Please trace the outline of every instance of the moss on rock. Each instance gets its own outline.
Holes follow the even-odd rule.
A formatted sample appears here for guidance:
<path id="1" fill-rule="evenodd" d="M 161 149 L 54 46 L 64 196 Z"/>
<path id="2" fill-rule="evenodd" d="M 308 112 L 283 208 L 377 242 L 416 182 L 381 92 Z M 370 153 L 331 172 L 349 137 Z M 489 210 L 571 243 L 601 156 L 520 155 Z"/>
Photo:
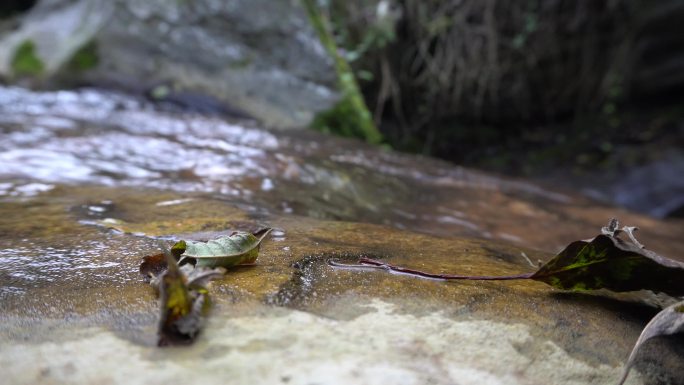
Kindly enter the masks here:
<path id="1" fill-rule="evenodd" d="M 90 41 L 79 49 L 80 50 L 76 51 L 67 64 L 67 69 L 73 71 L 86 71 L 93 68 L 97 66 L 99 62 L 99 57 L 97 49 L 97 45 L 95 41 Z"/>
<path id="2" fill-rule="evenodd" d="M 20 44 L 17 48 L 11 62 L 12 71 L 15 76 L 36 76 L 42 74 L 44 70 L 44 65 L 41 59 L 37 56 L 34 43 L 30 40 L 27 40 Z"/>

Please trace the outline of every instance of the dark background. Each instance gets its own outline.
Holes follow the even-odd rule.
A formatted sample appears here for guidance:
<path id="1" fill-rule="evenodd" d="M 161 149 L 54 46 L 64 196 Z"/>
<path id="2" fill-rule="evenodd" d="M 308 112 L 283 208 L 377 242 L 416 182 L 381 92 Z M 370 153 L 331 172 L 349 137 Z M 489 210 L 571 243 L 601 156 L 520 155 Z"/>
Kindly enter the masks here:
<path id="1" fill-rule="evenodd" d="M 578 171 L 604 167 L 632 166 L 650 161 L 665 148 L 681 148 L 683 143 L 684 35 L 684 2 L 623 0 L 607 1 L 499 1 L 495 0 L 429 1 L 407 0 L 396 1 L 332 1 L 329 10 L 339 41 L 351 55 L 353 67 L 362 74 L 360 83 L 369 106 L 389 143 L 400 149 L 428 154 L 462 163 L 515 173 L 541 173 L 563 166 Z M 386 5 L 389 9 L 384 17 L 377 11 Z"/>

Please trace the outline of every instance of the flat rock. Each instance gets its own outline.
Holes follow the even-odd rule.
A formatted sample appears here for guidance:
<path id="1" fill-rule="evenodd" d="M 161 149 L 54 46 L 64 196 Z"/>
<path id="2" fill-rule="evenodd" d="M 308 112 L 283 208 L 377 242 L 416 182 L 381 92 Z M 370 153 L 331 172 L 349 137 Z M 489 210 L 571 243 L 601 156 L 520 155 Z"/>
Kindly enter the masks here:
<path id="1" fill-rule="evenodd" d="M 570 241 L 594 237 L 611 216 L 641 228 L 639 239 L 649 248 L 671 258 L 683 260 L 682 220 L 659 220 L 588 200 L 574 193 L 487 174 L 420 157 L 399 154 L 314 133 L 272 132 L 251 124 L 197 115 L 161 112 L 135 98 L 91 90 L 38 93 L 15 88 L 0 88 L 0 361 L 4 379 L 13 384 L 165 383 L 182 381 L 194 383 L 382 384 L 614 384 L 641 329 L 668 299 L 648 293 L 568 293 L 537 282 L 444 282 L 371 271 L 332 268 L 329 259 L 351 262 L 364 255 L 431 272 L 489 275 L 507 275 L 534 271 L 536 260 L 547 260 Z M 209 287 L 214 307 L 195 345 L 162 350 L 155 345 L 159 302 L 137 271 L 141 258 L 178 239 L 208 239 L 237 230 L 252 231 L 265 226 L 275 229 L 263 243 L 257 265 L 234 268 Z M 684 377 L 684 344 L 678 336 L 647 343 L 628 384 L 681 384 Z"/>
<path id="2" fill-rule="evenodd" d="M 2 204 L 2 234 L 13 228 L 25 238 L 2 237 L 3 289 L 0 361 L 12 383 L 166 383 L 169 379 L 213 383 L 343 383 L 530 384 L 612 384 L 619 376 L 622 364 L 645 322 L 658 310 L 634 297 L 619 298 L 561 292 L 537 282 L 443 282 L 370 271 L 335 269 L 326 263 L 331 259 L 353 262 L 358 256 L 371 256 L 427 271 L 501 275 L 534 270 L 520 254 L 545 260 L 550 254 L 489 240 L 423 235 L 370 224 L 325 221 L 300 217 L 256 217 L 220 200 L 198 196 L 192 200 L 171 194 L 137 190 L 63 186 L 31 199 L 31 207 L 40 207 L 43 216 L 18 218 L 16 211 L 26 213 L 27 201 Z M 157 300 L 136 271 L 141 256 L 180 236 L 202 239 L 235 229 L 250 230 L 262 226 L 274 227 L 273 235 L 264 242 L 257 265 L 234 268 L 223 279 L 212 283 L 211 292 L 215 307 L 203 332 L 194 346 L 175 349 L 156 349 Z M 630 383 L 676 383 L 684 372 L 682 344 L 661 340 L 643 355 L 658 355 L 639 363 Z M 117 208 L 107 220 L 93 221 L 77 207 L 83 202 L 106 200 Z M 174 199 L 181 203 L 159 206 Z"/>

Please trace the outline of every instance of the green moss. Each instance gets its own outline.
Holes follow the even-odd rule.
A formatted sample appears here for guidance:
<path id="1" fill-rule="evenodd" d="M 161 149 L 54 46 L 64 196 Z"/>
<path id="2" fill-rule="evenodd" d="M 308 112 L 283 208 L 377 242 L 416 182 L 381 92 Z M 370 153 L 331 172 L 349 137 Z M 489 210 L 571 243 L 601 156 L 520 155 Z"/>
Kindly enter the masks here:
<path id="1" fill-rule="evenodd" d="M 12 69 L 14 76 L 36 76 L 41 74 L 44 69 L 43 63 L 37 55 L 36 56 L 34 43 L 30 40 L 25 40 L 16 50 L 11 62 Z"/>
<path id="2" fill-rule="evenodd" d="M 85 71 L 96 67 L 99 62 L 99 58 L 97 50 L 97 46 L 95 42 L 91 41 L 80 48 L 71 58 L 67 64 L 67 69 L 75 71 Z"/>
<path id="3" fill-rule="evenodd" d="M 366 105 L 353 72 L 348 63 L 338 52 L 337 46 L 327 26 L 327 21 L 316 4 L 315 0 L 303 0 L 302 2 L 308 14 L 310 21 L 322 44 L 334 62 L 341 99 L 334 107 L 319 114 L 312 123 L 312 128 L 345 136 L 362 138 L 370 143 L 381 143 L 383 138 L 373 121 L 370 113 Z"/>
<path id="4" fill-rule="evenodd" d="M 360 114 L 353 102 L 346 97 L 336 104 L 330 109 L 317 114 L 312 123 L 311 127 L 322 132 L 331 133 L 347 137 L 355 137 L 364 139 L 372 143 L 377 143 L 381 141 L 381 138 L 369 137 L 363 128 L 366 122 L 367 117 L 364 117 L 362 113 Z"/>
<path id="5" fill-rule="evenodd" d="M 585 282 L 577 282 L 570 288 L 568 289 L 571 291 L 585 291 L 589 290 Z"/>
<path id="6" fill-rule="evenodd" d="M 162 84 L 155 87 L 151 90 L 150 95 L 154 100 L 163 100 L 169 97 L 169 96 L 172 92 L 172 90 L 170 86 L 166 84 Z"/>

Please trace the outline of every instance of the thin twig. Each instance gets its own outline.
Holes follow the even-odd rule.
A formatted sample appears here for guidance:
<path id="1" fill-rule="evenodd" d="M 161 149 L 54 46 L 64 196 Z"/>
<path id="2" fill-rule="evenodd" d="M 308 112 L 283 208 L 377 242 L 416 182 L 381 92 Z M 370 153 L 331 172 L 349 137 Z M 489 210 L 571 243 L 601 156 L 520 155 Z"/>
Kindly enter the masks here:
<path id="1" fill-rule="evenodd" d="M 387 271 L 391 273 L 402 274 L 421 278 L 441 280 L 512 280 L 529 279 L 535 273 L 525 273 L 517 275 L 501 276 L 474 276 L 462 275 L 440 274 L 430 273 L 393 265 L 374 259 L 363 257 L 358 259 L 358 264 L 345 264 L 332 260 L 328 261 L 329 265 L 339 268 L 356 269 L 378 269 Z"/>

